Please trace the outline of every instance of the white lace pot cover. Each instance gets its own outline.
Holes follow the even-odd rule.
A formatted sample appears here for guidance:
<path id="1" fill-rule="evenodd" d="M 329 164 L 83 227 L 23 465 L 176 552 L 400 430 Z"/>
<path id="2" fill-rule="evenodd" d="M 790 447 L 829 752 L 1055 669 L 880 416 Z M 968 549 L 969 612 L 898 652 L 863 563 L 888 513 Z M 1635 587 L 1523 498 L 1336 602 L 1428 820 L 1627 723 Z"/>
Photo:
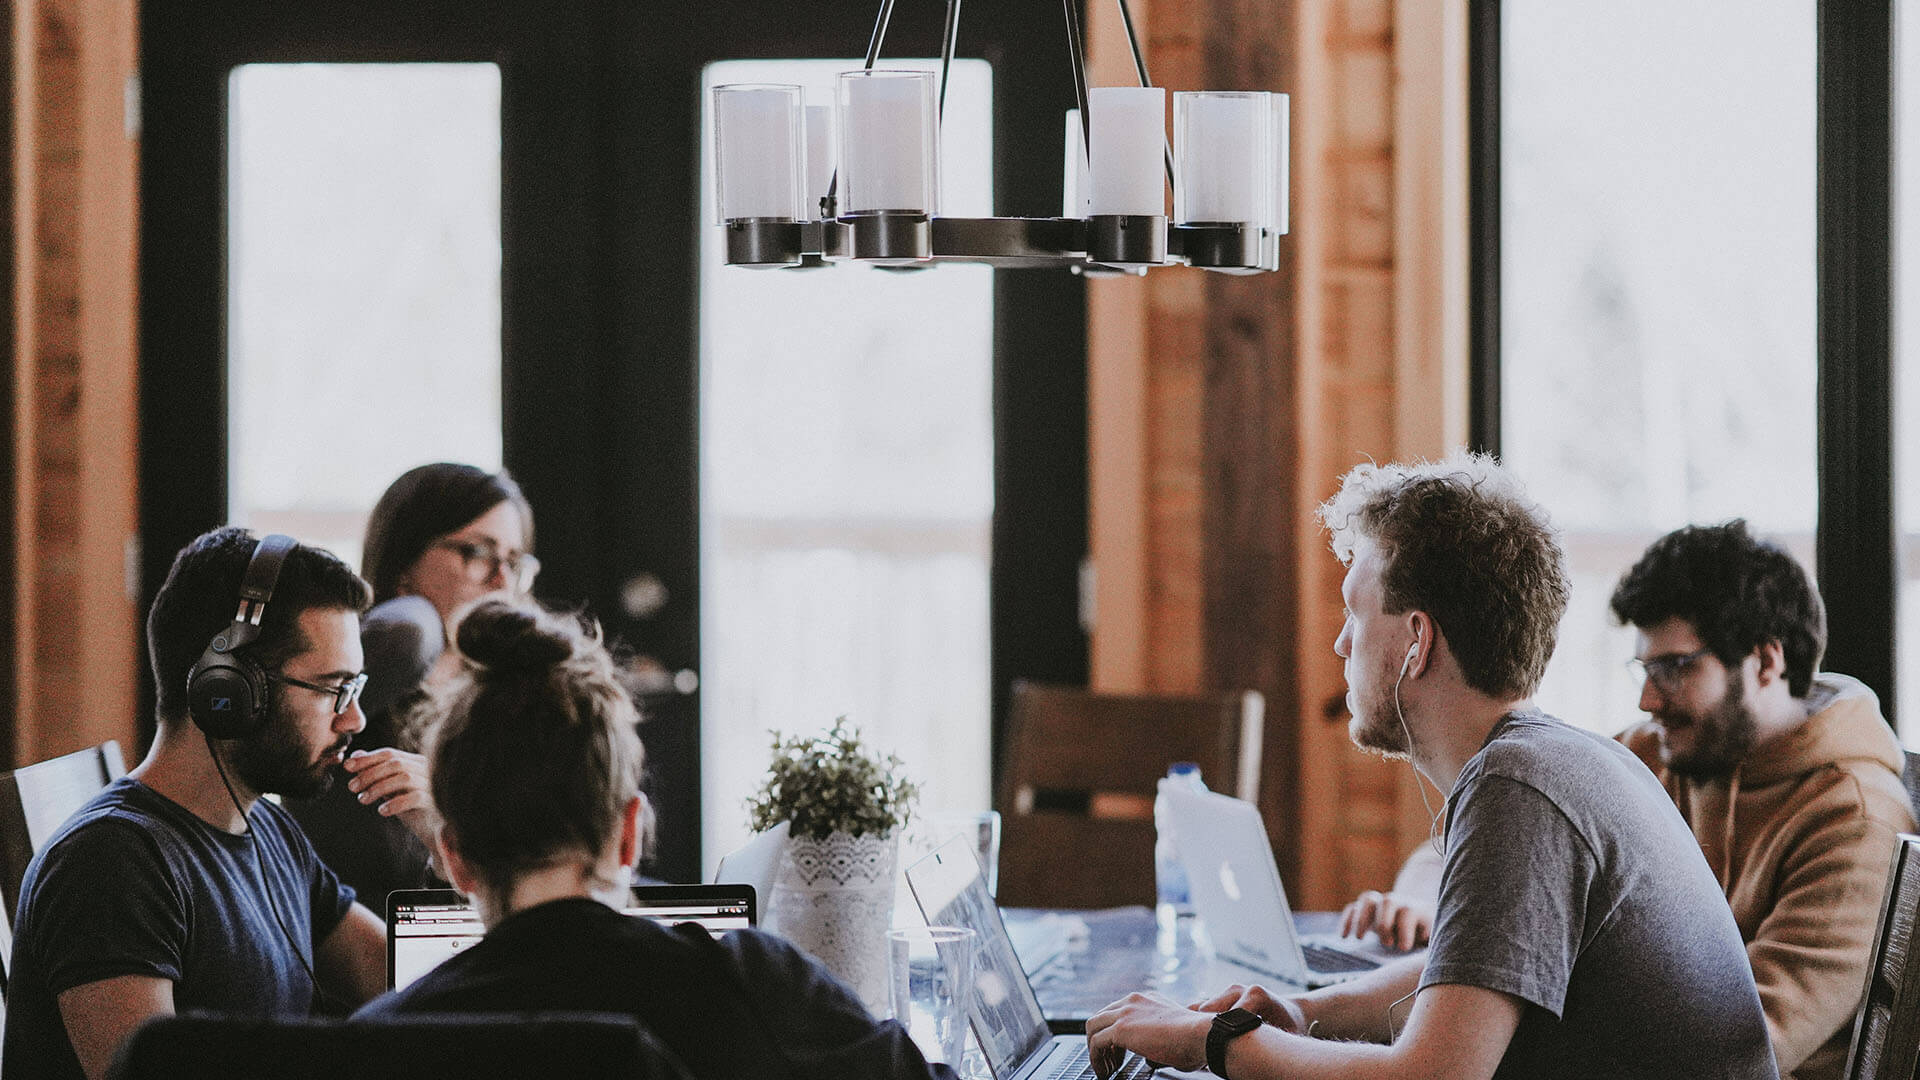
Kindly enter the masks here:
<path id="1" fill-rule="evenodd" d="M 766 912 L 764 928 L 789 940 L 821 962 L 860 996 L 875 1017 L 889 1016 L 887 932 L 891 924 L 898 847 L 896 834 L 859 836 L 836 831 L 823 840 L 788 836 Z"/>

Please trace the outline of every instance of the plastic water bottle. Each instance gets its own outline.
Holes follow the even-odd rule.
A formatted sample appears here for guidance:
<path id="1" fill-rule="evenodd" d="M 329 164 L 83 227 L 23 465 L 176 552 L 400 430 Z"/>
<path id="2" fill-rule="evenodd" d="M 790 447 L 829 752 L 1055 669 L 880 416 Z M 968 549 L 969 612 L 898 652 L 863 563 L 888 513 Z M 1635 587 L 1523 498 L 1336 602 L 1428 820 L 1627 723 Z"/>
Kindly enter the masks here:
<path id="1" fill-rule="evenodd" d="M 1159 792 L 1155 801 L 1156 843 L 1155 847 L 1157 944 L 1160 951 L 1170 956 L 1190 947 L 1193 941 L 1193 912 L 1189 880 L 1184 866 L 1179 858 L 1166 792 L 1171 787 L 1200 792 L 1207 791 L 1197 763 L 1179 761 L 1171 766 L 1166 777 L 1159 782 Z"/>

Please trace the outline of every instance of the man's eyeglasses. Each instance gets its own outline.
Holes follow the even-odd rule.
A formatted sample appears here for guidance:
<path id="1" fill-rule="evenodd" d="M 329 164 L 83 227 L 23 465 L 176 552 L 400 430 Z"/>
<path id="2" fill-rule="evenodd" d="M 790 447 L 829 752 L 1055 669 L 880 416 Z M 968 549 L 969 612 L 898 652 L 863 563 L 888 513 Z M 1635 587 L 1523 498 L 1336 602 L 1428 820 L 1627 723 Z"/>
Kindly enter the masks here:
<path id="1" fill-rule="evenodd" d="M 369 677 L 363 672 L 336 686 L 318 684 L 294 678 L 275 671 L 266 671 L 265 676 L 272 681 L 334 696 L 333 711 L 335 715 L 344 714 L 359 699 Z"/>
<path id="2" fill-rule="evenodd" d="M 1628 666 L 1641 678 L 1652 683 L 1660 692 L 1669 694 L 1675 692 L 1691 667 L 1699 660 L 1711 654 L 1712 649 L 1704 647 L 1689 653 L 1672 653 L 1646 658 L 1634 658 L 1628 661 Z"/>
<path id="3" fill-rule="evenodd" d="M 540 568 L 540 561 L 532 553 L 517 551 L 503 553 L 493 544 L 443 539 L 432 545 L 454 552 L 462 558 L 467 578 L 472 584 L 481 584 L 492 578 L 495 573 L 501 573 L 509 589 L 520 594 L 529 591 Z"/>

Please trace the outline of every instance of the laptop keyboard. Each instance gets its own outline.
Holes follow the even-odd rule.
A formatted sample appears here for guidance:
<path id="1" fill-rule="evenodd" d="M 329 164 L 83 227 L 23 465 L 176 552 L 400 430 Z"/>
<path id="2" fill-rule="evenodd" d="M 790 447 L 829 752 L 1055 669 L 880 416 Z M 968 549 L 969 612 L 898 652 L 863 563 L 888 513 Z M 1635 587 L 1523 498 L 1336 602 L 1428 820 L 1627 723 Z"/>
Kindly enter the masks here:
<path id="1" fill-rule="evenodd" d="M 1302 942 L 1302 950 L 1308 969 L 1317 972 L 1331 974 L 1341 974 L 1371 970 L 1379 966 L 1378 962 L 1323 945 Z"/>
<path id="2" fill-rule="evenodd" d="M 1043 1074 L 1038 1074 L 1031 1080 L 1096 1080 L 1097 1075 L 1090 1062 L 1088 1048 L 1083 1042 L 1071 1056 L 1062 1059 L 1051 1069 Z M 1145 1080 L 1152 1072 L 1144 1058 L 1138 1055 L 1129 1055 L 1121 1067 L 1113 1076 L 1112 1080 Z"/>

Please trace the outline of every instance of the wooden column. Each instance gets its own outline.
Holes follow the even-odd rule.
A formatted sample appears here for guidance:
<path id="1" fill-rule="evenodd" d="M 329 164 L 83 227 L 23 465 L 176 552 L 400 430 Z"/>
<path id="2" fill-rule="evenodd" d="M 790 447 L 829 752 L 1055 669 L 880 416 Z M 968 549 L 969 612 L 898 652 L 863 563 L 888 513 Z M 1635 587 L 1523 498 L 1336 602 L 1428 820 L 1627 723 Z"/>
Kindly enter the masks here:
<path id="1" fill-rule="evenodd" d="M 10 24 L 13 41 L 12 243 L 9 249 L 14 282 L 10 416 L 13 512 L 11 526 L 12 701 L 4 751 L 6 765 L 38 760 L 114 737 L 134 753 L 138 614 L 134 609 L 135 466 L 137 453 L 135 304 L 137 173 L 134 73 L 137 26 L 133 0 L 14 0 Z"/>
<path id="2" fill-rule="evenodd" d="M 1206 0 L 1194 5 L 1156 5 L 1143 17 L 1155 82 L 1173 89 L 1275 89 L 1292 94 L 1293 221 L 1279 273 L 1237 279 L 1190 270 L 1157 271 L 1145 281 L 1095 282 L 1090 288 L 1092 548 L 1098 585 L 1093 647 L 1095 687 L 1176 691 L 1253 687 L 1268 695 L 1262 802 L 1288 884 L 1304 907 L 1335 907 L 1360 888 L 1384 885 L 1427 822 L 1407 767 L 1363 755 L 1347 741 L 1342 665 L 1330 650 L 1342 617 L 1337 564 L 1313 513 L 1355 462 L 1438 455 L 1465 441 L 1464 0 Z M 1088 17 L 1096 56 L 1125 42 L 1098 0 Z"/>

